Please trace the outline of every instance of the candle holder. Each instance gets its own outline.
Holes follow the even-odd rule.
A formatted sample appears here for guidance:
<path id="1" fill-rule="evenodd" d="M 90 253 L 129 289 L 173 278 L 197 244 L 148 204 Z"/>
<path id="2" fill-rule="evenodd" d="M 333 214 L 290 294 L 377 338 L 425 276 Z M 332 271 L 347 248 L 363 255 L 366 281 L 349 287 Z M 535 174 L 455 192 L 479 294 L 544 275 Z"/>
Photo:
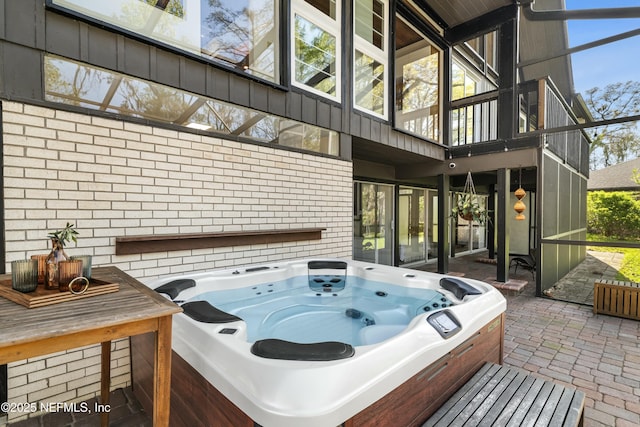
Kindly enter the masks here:
<path id="1" fill-rule="evenodd" d="M 82 271 L 82 276 L 88 279 L 92 278 L 91 277 L 92 263 L 92 256 L 90 255 L 80 255 L 76 256 L 71 256 L 70 259 L 73 260 L 81 260 L 83 264 Z"/>
<path id="2" fill-rule="evenodd" d="M 76 278 L 82 276 L 83 264 L 81 260 L 67 260 L 58 262 L 58 280 L 59 285 L 58 287 L 59 291 L 64 292 L 69 291 L 69 284 Z"/>
<path id="3" fill-rule="evenodd" d="M 47 262 L 48 254 L 39 254 L 35 255 L 32 255 L 31 258 L 33 260 L 37 260 L 38 262 L 38 283 L 40 284 L 44 284 L 45 282 L 46 273 L 47 269 Z"/>
<path id="4" fill-rule="evenodd" d="M 12 287 L 13 289 L 23 293 L 27 293 L 36 290 L 38 283 L 38 261 L 33 259 L 27 260 L 19 260 L 11 262 L 12 280 Z"/>

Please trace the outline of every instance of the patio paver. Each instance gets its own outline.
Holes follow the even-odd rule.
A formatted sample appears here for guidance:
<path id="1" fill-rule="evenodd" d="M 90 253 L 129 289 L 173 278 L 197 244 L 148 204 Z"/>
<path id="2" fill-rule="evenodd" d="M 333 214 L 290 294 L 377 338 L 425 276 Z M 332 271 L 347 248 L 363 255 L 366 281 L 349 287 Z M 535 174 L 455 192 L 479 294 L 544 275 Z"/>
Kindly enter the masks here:
<path id="1" fill-rule="evenodd" d="M 504 361 L 506 365 L 519 367 L 547 379 L 574 386 L 586 393 L 584 427 L 637 427 L 640 423 L 640 322 L 604 315 L 594 315 L 591 306 L 544 298 L 535 298 L 535 284 L 529 283 L 521 293 L 504 293 L 507 299 Z M 565 291 L 590 288 L 593 293 L 593 281 L 602 274 L 611 274 L 616 257 L 601 257 L 592 255 L 592 259 L 570 277 L 565 277 Z M 449 268 L 464 273 L 466 277 L 482 280 L 495 274 L 495 266 L 475 262 L 476 255 L 451 259 Z M 527 271 L 522 276 L 518 273 L 513 279 L 527 280 Z"/>

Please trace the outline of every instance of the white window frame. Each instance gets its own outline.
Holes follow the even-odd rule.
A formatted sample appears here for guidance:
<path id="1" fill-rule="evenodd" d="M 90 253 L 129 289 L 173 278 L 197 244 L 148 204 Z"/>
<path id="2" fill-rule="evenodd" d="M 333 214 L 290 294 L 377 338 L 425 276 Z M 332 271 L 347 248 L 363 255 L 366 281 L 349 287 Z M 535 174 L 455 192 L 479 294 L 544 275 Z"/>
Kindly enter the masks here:
<path id="1" fill-rule="evenodd" d="M 353 108 L 371 115 L 387 120 L 389 115 L 389 78 L 390 73 L 389 66 L 389 28 L 390 24 L 389 19 L 389 0 L 381 0 L 384 6 L 383 45 L 383 50 L 379 49 L 372 44 L 356 34 L 355 30 L 356 26 L 356 2 L 359 0 L 353 0 L 353 20 L 352 24 L 354 41 L 354 48 L 352 53 L 353 73 Z M 384 68 L 383 85 L 383 114 L 380 114 L 363 107 L 356 105 L 356 71 L 355 67 L 356 59 L 356 50 L 382 64 Z"/>
<path id="2" fill-rule="evenodd" d="M 396 110 L 394 102 L 394 111 L 396 122 L 395 128 L 408 132 L 417 137 L 436 141 L 442 143 L 443 112 L 444 80 L 444 69 L 443 64 L 444 58 L 444 54 L 443 50 L 422 32 L 418 30 L 403 17 L 397 13 L 396 19 L 400 19 L 422 37 L 421 47 L 423 42 L 425 46 L 418 49 L 407 47 L 394 52 L 395 78 L 403 75 L 403 69 L 404 65 L 411 63 L 424 57 L 423 50 L 429 47 L 435 49 L 438 53 L 438 126 L 435 132 L 437 137 L 432 139 L 422 134 L 412 132 L 396 124 L 403 120 L 411 120 L 417 117 L 420 112 L 415 112 L 403 113 Z"/>
<path id="3" fill-rule="evenodd" d="M 291 3 L 291 17 L 290 40 L 291 52 L 290 56 L 291 84 L 296 87 L 300 88 L 323 97 L 328 98 L 337 102 L 341 102 L 342 80 L 342 60 L 341 55 L 342 49 L 341 30 L 342 4 L 341 0 L 336 0 L 335 7 L 335 20 L 320 11 L 305 1 L 303 0 L 293 0 Z M 296 15 L 298 15 L 335 37 L 336 41 L 336 94 L 335 96 L 316 89 L 301 82 L 296 81 L 295 76 L 295 64 L 296 60 L 295 45 L 295 36 Z"/>

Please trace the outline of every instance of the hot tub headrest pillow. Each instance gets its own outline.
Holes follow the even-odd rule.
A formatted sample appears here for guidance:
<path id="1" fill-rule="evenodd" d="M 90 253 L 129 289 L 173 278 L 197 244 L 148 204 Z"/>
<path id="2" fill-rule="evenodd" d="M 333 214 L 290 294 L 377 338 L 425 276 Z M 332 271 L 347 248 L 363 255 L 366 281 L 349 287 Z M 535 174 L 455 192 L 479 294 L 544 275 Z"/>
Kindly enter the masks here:
<path id="1" fill-rule="evenodd" d="M 255 342 L 251 348 L 251 353 L 260 357 L 274 359 L 302 361 L 329 361 L 343 359 L 352 357 L 355 353 L 354 348 L 348 344 L 335 341 L 304 344 L 277 339 L 263 339 Z"/>
<path id="2" fill-rule="evenodd" d="M 164 293 L 170 296 L 173 301 L 183 290 L 196 286 L 196 282 L 192 279 L 179 279 L 167 283 L 162 285 L 154 290 L 159 293 Z"/>
<path id="3" fill-rule="evenodd" d="M 440 280 L 440 285 L 442 288 L 451 292 L 459 299 L 461 300 L 467 295 L 478 295 L 483 293 L 479 290 L 460 279 L 449 277 L 445 277 Z"/>
<path id="4" fill-rule="evenodd" d="M 242 320 L 242 319 L 232 314 L 227 313 L 216 308 L 206 301 L 195 301 L 191 302 L 188 302 L 182 305 L 183 310 L 186 315 L 197 321 L 205 323 L 227 323 Z"/>

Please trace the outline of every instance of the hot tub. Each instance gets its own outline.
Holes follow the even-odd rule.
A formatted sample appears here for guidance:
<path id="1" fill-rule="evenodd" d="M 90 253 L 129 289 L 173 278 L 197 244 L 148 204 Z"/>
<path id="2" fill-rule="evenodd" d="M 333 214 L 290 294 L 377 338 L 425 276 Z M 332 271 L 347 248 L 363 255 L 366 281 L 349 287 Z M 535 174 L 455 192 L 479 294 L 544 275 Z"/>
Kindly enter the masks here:
<path id="1" fill-rule="evenodd" d="M 169 277 L 154 281 L 148 285 L 183 307 L 184 313 L 173 317 L 174 374 L 172 380 L 172 415 L 184 417 L 187 409 L 194 412 L 193 419 L 205 420 L 215 408 L 222 408 L 220 417 L 232 410 L 246 417 L 246 425 L 288 427 L 380 424 L 381 417 L 387 417 L 395 425 L 410 425 L 425 418 L 486 361 L 502 362 L 504 298 L 496 289 L 480 281 L 354 261 L 317 259 L 303 260 Z M 195 396 L 194 389 L 203 379 L 215 392 L 202 391 L 203 396 Z M 137 363 L 133 362 L 134 386 Z M 189 368 L 176 367 L 185 361 Z M 218 426 L 229 422 L 220 418 Z M 134 342 L 132 353 L 138 352 Z"/>

